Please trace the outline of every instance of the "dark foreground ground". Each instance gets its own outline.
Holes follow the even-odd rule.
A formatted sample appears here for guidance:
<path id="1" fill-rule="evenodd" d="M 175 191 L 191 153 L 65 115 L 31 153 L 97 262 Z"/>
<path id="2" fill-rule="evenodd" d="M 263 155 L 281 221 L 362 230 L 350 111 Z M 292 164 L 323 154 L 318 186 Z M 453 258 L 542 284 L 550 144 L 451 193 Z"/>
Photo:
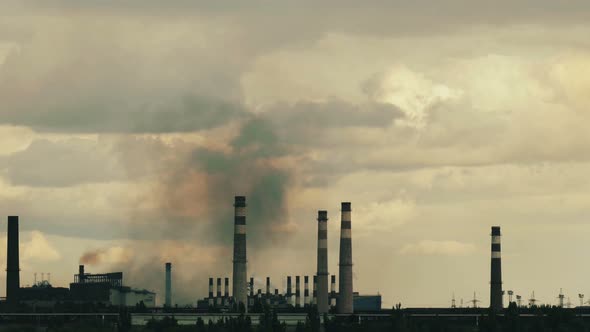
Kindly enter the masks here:
<path id="1" fill-rule="evenodd" d="M 553 307 L 517 308 L 513 306 L 496 314 L 486 309 L 398 309 L 353 316 L 321 317 L 312 310 L 302 317 L 302 322 L 288 325 L 280 320 L 281 314 L 266 308 L 263 313 L 249 315 L 233 315 L 220 320 L 207 320 L 208 315 L 198 317 L 194 322 L 184 319 L 181 326 L 176 316 L 180 313 L 159 313 L 142 326 L 131 326 L 133 313 L 125 312 L 109 316 L 96 315 L 92 316 L 22 316 L 18 317 L 4 316 L 0 317 L 0 332 L 6 331 L 89 332 L 118 331 L 127 332 L 144 331 L 165 332 L 169 331 L 222 332 L 267 332 L 306 331 L 345 332 L 350 331 L 435 332 L 452 331 L 464 332 L 495 331 L 577 331 L 590 331 L 590 308 L 568 309 Z"/>

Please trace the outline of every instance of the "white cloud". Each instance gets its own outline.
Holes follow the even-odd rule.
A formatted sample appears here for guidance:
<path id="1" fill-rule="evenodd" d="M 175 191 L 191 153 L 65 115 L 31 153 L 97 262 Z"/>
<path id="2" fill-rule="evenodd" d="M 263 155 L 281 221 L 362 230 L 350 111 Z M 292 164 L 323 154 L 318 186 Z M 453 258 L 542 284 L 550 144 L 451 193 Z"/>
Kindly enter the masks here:
<path id="1" fill-rule="evenodd" d="M 460 90 L 452 88 L 446 85 L 433 82 L 422 74 L 417 73 L 402 65 L 396 65 L 383 72 L 373 77 L 366 82 L 364 87 L 366 92 L 375 100 L 380 102 L 389 103 L 398 106 L 406 115 L 407 119 L 400 123 L 413 127 L 423 128 L 426 124 L 428 114 L 428 110 L 438 103 L 458 99 L 462 96 L 463 92 Z"/>
<path id="2" fill-rule="evenodd" d="M 435 255 L 456 256 L 469 254 L 475 251 L 475 246 L 472 244 L 455 241 L 443 241 L 423 240 L 417 243 L 408 244 L 401 248 L 400 253 L 405 255 L 409 254 L 422 255 Z"/>
<path id="3" fill-rule="evenodd" d="M 359 207 L 355 213 L 357 222 L 355 224 L 363 231 L 390 231 L 397 227 L 407 223 L 417 216 L 417 208 L 415 203 L 413 200 L 405 199 L 394 199 L 394 200 L 383 202 L 375 202 Z"/>
<path id="4" fill-rule="evenodd" d="M 38 231 L 32 231 L 30 234 L 30 240 L 26 241 L 21 244 L 22 252 L 22 259 L 25 261 L 36 261 L 47 262 L 56 261 L 60 259 L 61 255 L 52 243 L 51 244 L 44 234 Z"/>

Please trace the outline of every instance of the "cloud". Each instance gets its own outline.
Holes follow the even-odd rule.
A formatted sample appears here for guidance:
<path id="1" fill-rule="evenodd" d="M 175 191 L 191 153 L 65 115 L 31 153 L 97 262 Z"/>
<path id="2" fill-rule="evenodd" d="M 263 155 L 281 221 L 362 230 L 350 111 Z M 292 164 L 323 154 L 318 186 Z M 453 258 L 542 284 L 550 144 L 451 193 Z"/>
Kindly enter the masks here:
<path id="1" fill-rule="evenodd" d="M 105 182 L 119 180 L 125 178 L 125 174 L 118 162 L 112 155 L 108 145 L 99 143 L 94 140 L 74 138 L 56 142 L 43 139 L 34 140 L 27 148 L 7 156 L 0 157 L 0 167 L 5 178 L 15 185 L 50 187 L 64 187 L 91 182 Z"/>
<path id="2" fill-rule="evenodd" d="M 422 128 L 426 125 L 428 114 L 427 112 L 439 103 L 459 99 L 463 92 L 457 89 L 453 89 L 443 84 L 436 84 L 422 75 L 411 70 L 403 66 L 397 65 L 385 71 L 377 74 L 367 80 L 363 85 L 364 91 L 374 100 L 385 103 L 396 105 L 406 116 L 404 124 L 415 127 Z"/>
<path id="3" fill-rule="evenodd" d="M 226 44 L 215 46 L 214 36 L 202 35 L 200 39 L 194 32 L 203 30 L 197 23 L 171 26 L 163 31 L 162 26 L 150 28 L 121 19 L 112 18 L 105 24 L 97 18 L 84 18 L 75 16 L 70 22 L 58 18 L 42 20 L 45 28 L 31 27 L 36 32 L 30 40 L 23 41 L 9 53 L 0 69 L 0 99 L 4 102 L 0 114 L 0 123 L 31 127 L 38 131 L 78 133 L 151 133 L 196 131 L 217 127 L 243 115 L 244 111 L 239 102 L 240 94 L 237 78 L 243 65 L 239 60 L 233 63 L 218 61 L 215 55 L 223 48 L 227 51 Z M 150 39 L 140 37 L 150 34 Z"/>
<path id="4" fill-rule="evenodd" d="M 60 259 L 61 255 L 55 248 L 46 238 L 42 232 L 36 231 L 32 231 L 30 241 L 26 241 L 23 245 L 23 254 L 22 256 L 24 260 L 43 261 L 55 261 Z"/>
<path id="5" fill-rule="evenodd" d="M 22 265 L 28 266 L 33 262 L 38 263 L 55 262 L 61 259 L 62 255 L 54 245 L 47 238 L 44 233 L 34 229 L 33 231 L 21 232 L 20 239 L 20 248 Z M 5 234 L 0 239 L 0 244 L 3 244 L 0 248 L 0 255 L 5 256 L 6 254 L 6 243 L 7 239 Z"/>
<path id="6" fill-rule="evenodd" d="M 399 253 L 405 255 L 433 255 L 456 256 L 468 255 L 475 251 L 475 247 L 473 244 L 463 243 L 455 241 L 443 241 L 424 240 L 413 244 L 407 244 L 400 249 Z"/>

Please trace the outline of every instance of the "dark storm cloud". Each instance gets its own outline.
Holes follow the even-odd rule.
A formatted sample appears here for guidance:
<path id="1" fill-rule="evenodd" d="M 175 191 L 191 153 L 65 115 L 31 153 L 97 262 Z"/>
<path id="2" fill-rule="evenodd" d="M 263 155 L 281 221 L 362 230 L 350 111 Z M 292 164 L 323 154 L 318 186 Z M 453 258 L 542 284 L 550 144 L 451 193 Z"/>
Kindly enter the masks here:
<path id="1" fill-rule="evenodd" d="M 293 178 L 294 168 L 274 166 L 269 159 L 285 153 L 275 135 L 276 127 L 272 127 L 262 119 L 254 116 L 242 124 L 239 134 L 231 142 L 232 150 L 228 152 L 218 151 L 205 147 L 196 147 L 168 169 L 168 174 L 161 179 L 160 190 L 156 193 L 156 201 L 160 203 L 159 209 L 164 219 L 169 221 L 168 232 L 175 234 L 179 232 L 187 233 L 196 219 L 208 229 L 206 233 L 225 244 L 229 245 L 233 239 L 230 235 L 233 228 L 233 196 L 238 195 L 247 195 L 248 209 L 248 222 L 253 246 L 265 246 L 264 238 L 271 238 L 280 234 L 274 234 L 277 227 L 287 222 L 286 193 Z"/>

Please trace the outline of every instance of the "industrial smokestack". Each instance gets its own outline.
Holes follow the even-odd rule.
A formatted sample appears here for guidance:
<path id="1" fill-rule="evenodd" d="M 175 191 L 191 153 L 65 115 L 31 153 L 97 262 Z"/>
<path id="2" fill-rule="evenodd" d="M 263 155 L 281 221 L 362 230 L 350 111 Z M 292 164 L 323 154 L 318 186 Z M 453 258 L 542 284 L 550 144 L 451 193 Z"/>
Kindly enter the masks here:
<path id="1" fill-rule="evenodd" d="M 225 277 L 224 282 L 224 301 L 223 299 L 224 305 L 229 305 L 229 278 L 227 277 Z"/>
<path id="2" fill-rule="evenodd" d="M 308 305 L 309 303 L 309 276 L 304 276 L 304 306 Z"/>
<path id="3" fill-rule="evenodd" d="M 354 312 L 353 305 L 352 254 L 351 221 L 351 202 L 341 202 L 341 230 L 340 245 L 339 268 L 339 294 L 337 306 L 337 310 L 339 314 L 351 314 Z"/>
<path id="4" fill-rule="evenodd" d="M 301 302 L 300 285 L 300 276 L 296 276 L 296 283 L 295 298 L 296 296 L 295 305 L 297 307 L 299 307 Z"/>
<path id="5" fill-rule="evenodd" d="M 84 265 L 79 265 L 79 269 L 78 280 L 79 283 L 84 283 L 84 279 L 85 271 Z"/>
<path id="6" fill-rule="evenodd" d="M 313 305 L 317 306 L 317 298 L 318 294 L 317 290 L 318 280 L 317 275 L 315 276 L 313 276 L 313 286 L 312 301 Z"/>
<path id="7" fill-rule="evenodd" d="M 209 306 L 214 306 L 214 280 L 213 278 L 209 278 Z"/>
<path id="8" fill-rule="evenodd" d="M 330 306 L 333 308 L 337 307 L 336 306 L 336 277 L 335 275 L 331 275 L 331 284 L 330 289 L 331 287 L 330 302 Z"/>
<path id="9" fill-rule="evenodd" d="M 8 216 L 7 245 L 7 266 L 6 273 L 7 271 L 6 284 L 6 301 L 14 303 L 14 302 L 18 301 L 18 294 L 20 287 L 20 276 L 19 253 L 19 216 Z"/>
<path id="10" fill-rule="evenodd" d="M 247 264 L 246 241 L 246 200 L 245 196 L 235 196 L 235 201 L 234 205 L 235 209 L 234 226 L 234 242 L 233 265 L 233 285 L 232 292 L 235 302 L 239 306 L 240 302 L 247 308 L 248 304 L 247 287 Z"/>
<path id="11" fill-rule="evenodd" d="M 317 286 L 315 280 L 314 283 L 314 289 L 317 287 L 317 301 L 318 312 L 321 314 L 328 313 L 329 309 L 328 288 L 328 264 L 327 241 L 327 223 L 328 219 L 327 215 L 327 211 L 318 211 L 318 235 L 317 258 Z"/>
<path id="12" fill-rule="evenodd" d="M 287 278 L 287 302 L 288 304 L 292 304 L 292 294 L 293 296 L 292 287 L 292 278 L 293 277 L 289 276 Z"/>
<path id="13" fill-rule="evenodd" d="M 270 277 L 267 277 L 266 280 L 266 303 L 269 304 L 270 304 L 271 298 L 270 281 Z"/>
<path id="14" fill-rule="evenodd" d="M 171 263 L 169 262 L 165 264 L 165 306 L 167 307 L 171 307 L 172 302 L 171 295 L 171 289 L 172 285 L 171 276 Z"/>
<path id="15" fill-rule="evenodd" d="M 250 287 L 249 292 L 249 304 L 252 305 L 254 304 L 254 278 L 251 277 L 250 279 L 249 286 Z"/>
<path id="16" fill-rule="evenodd" d="M 216 301 L 217 305 L 221 305 L 222 303 L 222 278 L 217 278 L 217 284 Z"/>
<path id="17" fill-rule="evenodd" d="M 490 295 L 490 308 L 494 310 L 501 310 L 503 307 L 502 284 L 501 261 L 501 232 L 499 226 L 493 226 L 491 236 L 491 272 Z"/>

